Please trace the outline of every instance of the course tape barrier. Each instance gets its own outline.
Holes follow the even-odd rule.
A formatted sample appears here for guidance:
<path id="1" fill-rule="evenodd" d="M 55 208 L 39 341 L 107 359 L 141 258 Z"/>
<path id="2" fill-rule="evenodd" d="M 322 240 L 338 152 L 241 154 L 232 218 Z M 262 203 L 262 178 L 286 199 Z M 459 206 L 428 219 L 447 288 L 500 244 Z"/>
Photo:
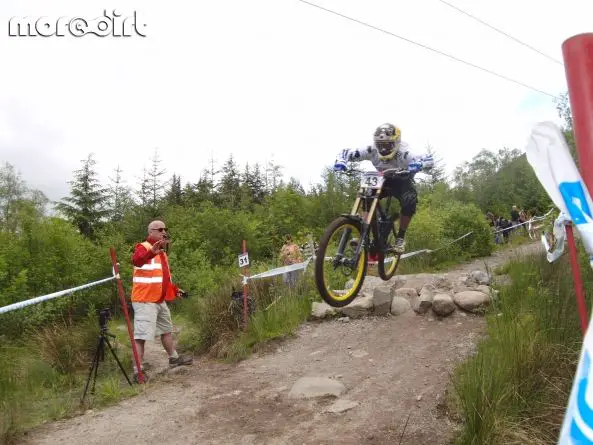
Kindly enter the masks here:
<path id="1" fill-rule="evenodd" d="M 6 306 L 0 307 L 0 314 L 5 313 L 26 307 L 27 306 L 35 304 L 62 296 L 81 290 L 101 284 L 111 281 L 118 277 L 114 275 L 114 276 L 83 285 L 73 288 L 37 297 L 27 300 L 11 304 Z"/>
<path id="2" fill-rule="evenodd" d="M 537 217 L 535 217 L 535 216 L 528 220 L 518 224 L 510 226 L 510 227 L 496 231 L 493 232 L 494 234 L 501 233 L 505 231 L 509 231 L 517 227 L 527 224 L 531 225 L 532 223 L 536 221 L 540 221 L 546 218 L 554 209 L 552 208 L 545 214 L 541 216 Z"/>
<path id="3" fill-rule="evenodd" d="M 316 258 L 314 255 L 303 262 L 272 269 L 252 276 L 247 276 L 241 275 L 242 279 L 242 285 L 247 284 L 249 280 L 260 279 L 280 275 L 299 270 L 306 269 L 312 260 Z M 452 241 L 434 250 L 428 249 L 422 249 L 417 251 L 401 254 L 400 260 L 412 257 L 421 254 L 435 252 L 463 239 L 472 234 L 473 231 L 467 233 Z M 331 260 L 333 257 L 325 257 L 326 260 Z M 389 262 L 390 260 L 385 261 Z"/>
<path id="4" fill-rule="evenodd" d="M 291 272 L 303 269 L 305 269 L 314 257 L 309 257 L 306 261 L 299 263 L 294 264 L 273 269 L 251 276 L 247 276 L 241 275 L 243 278 L 242 284 L 246 284 L 249 280 L 260 279 Z"/>

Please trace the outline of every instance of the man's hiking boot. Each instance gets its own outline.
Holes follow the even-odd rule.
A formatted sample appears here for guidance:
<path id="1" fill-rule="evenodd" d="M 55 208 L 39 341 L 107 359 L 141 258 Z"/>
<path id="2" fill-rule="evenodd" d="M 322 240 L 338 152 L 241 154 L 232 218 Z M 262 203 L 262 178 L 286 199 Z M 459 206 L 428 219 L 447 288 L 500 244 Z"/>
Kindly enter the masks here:
<path id="1" fill-rule="evenodd" d="M 193 357 L 189 356 L 180 355 L 176 358 L 169 358 L 169 367 L 172 368 L 182 365 L 189 365 L 193 363 Z"/>

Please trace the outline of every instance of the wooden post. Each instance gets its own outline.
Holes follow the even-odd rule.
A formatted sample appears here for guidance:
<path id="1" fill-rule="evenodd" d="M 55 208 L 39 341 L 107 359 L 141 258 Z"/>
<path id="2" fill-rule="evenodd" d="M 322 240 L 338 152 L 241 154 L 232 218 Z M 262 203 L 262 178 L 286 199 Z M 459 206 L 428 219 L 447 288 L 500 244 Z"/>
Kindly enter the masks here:
<path id="1" fill-rule="evenodd" d="M 248 295 L 248 280 L 246 279 L 244 280 L 243 291 L 244 313 L 244 328 L 247 332 L 248 324 L 248 305 L 247 301 Z M 242 242 L 242 247 L 243 255 L 247 253 L 246 245 L 246 241 L 244 239 Z M 248 263 L 244 266 L 243 275 L 248 278 Z"/>
<path id="2" fill-rule="evenodd" d="M 126 321 L 135 363 L 138 371 L 138 380 L 141 384 L 145 383 L 145 380 L 136 344 L 134 338 L 133 331 L 127 307 L 127 302 L 123 285 L 120 278 L 116 254 L 114 248 L 110 248 L 111 260 L 112 258 L 113 271 L 116 278 L 119 297 Z"/>

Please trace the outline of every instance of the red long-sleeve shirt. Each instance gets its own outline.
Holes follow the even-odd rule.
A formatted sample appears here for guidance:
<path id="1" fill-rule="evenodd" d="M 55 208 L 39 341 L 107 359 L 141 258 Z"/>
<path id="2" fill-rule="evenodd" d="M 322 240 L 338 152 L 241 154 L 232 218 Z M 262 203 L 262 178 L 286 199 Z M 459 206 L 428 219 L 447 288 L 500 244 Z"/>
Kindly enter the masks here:
<path id="1" fill-rule="evenodd" d="M 132 257 L 132 262 L 134 266 L 141 267 L 157 256 L 150 249 L 146 249 L 140 242 L 136 247 Z M 157 303 L 163 302 L 169 285 L 175 286 L 171 282 L 171 277 L 167 262 L 164 257 L 164 253 L 158 253 L 161 257 L 162 270 L 163 274 L 162 291 L 161 297 Z M 156 240 L 151 240 L 150 237 L 146 240 L 153 245 Z"/>

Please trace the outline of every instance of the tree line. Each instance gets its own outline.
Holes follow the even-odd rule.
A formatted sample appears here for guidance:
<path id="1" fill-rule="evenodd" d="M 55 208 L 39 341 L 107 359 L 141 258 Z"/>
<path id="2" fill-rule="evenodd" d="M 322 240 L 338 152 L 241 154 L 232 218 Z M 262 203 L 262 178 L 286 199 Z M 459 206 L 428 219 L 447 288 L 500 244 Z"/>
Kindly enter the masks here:
<path id="1" fill-rule="evenodd" d="M 0 306 L 110 276 L 111 272 L 107 249 L 112 246 L 117 250 L 125 285 L 129 292 L 131 271 L 129 258 L 135 244 L 145 238 L 147 224 L 155 218 L 163 219 L 171 229 L 172 241 L 170 254 L 175 279 L 197 295 L 204 294 L 222 280 L 238 276 L 236 257 L 245 238 L 254 267 L 274 265 L 285 235 L 289 233 L 301 243 L 307 235 L 319 238 L 328 224 L 341 213 L 349 211 L 357 191 L 358 179 L 333 172 L 330 166 L 323 167 L 320 182 L 306 190 L 295 178 L 284 179 L 281 166 L 275 163 L 238 165 L 231 154 L 220 166 L 213 159 L 195 182 L 185 180 L 175 173 L 168 175 L 156 150 L 149 167 L 144 169 L 134 188 L 125 182 L 123 169 L 116 165 L 107 185 L 99 182 L 96 161 L 91 153 L 83 160 L 69 182 L 71 192 L 57 202 L 50 202 L 42 191 L 30 187 L 22 178 L 15 165 L 7 163 L 0 167 Z M 512 205 L 517 205 L 535 214 L 543 214 L 552 205 L 521 150 L 505 148 L 495 151 L 481 150 L 476 156 L 456 167 L 451 178 L 446 177 L 444 163 L 432 147 L 428 147 L 436 159 L 433 175 L 417 181 L 419 196 L 418 212 L 409 230 L 409 248 L 433 248 L 472 229 L 477 234 L 459 247 L 467 255 L 487 254 L 492 248 L 485 215 L 488 211 L 508 216 Z M 84 291 L 80 297 L 59 299 L 2 316 L 6 322 L 0 323 L 0 335 L 18 335 L 23 329 L 60 317 L 74 317 L 87 312 L 92 304 L 107 304 L 117 298 L 113 288 Z M 569 105 L 565 96 L 556 106 L 565 121 L 564 130 L 568 141 L 574 151 Z M 447 260 L 436 256 L 434 261 Z"/>

